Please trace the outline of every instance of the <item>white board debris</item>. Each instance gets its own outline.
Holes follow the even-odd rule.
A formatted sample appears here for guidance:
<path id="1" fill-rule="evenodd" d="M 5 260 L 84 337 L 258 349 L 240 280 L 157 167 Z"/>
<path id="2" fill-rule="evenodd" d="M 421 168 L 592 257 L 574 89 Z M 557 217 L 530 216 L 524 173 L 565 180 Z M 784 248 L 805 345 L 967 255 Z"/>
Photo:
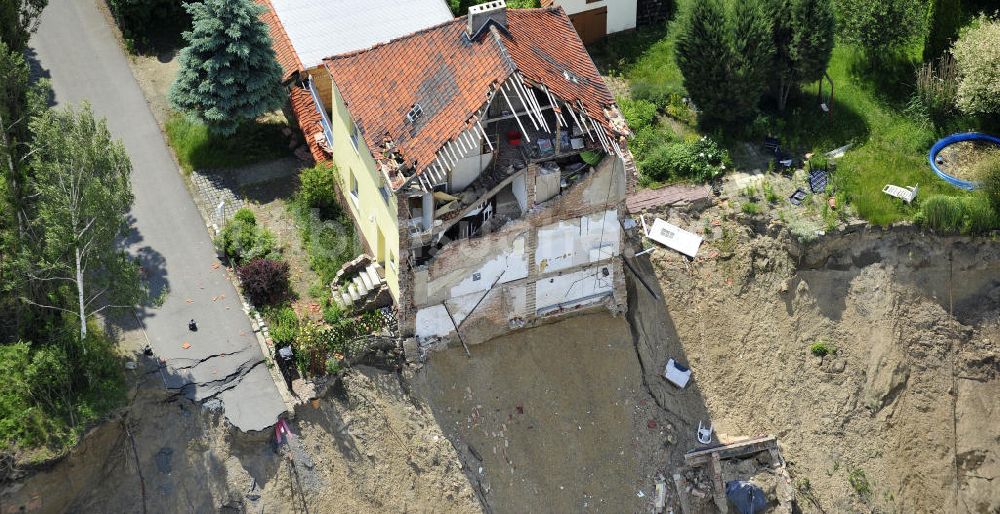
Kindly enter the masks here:
<path id="1" fill-rule="evenodd" d="M 647 237 L 661 244 L 688 256 L 694 258 L 702 242 L 703 238 L 695 234 L 682 229 L 659 218 L 656 218 L 652 226 L 646 233 Z M 645 219 L 642 224 L 645 226 Z"/>

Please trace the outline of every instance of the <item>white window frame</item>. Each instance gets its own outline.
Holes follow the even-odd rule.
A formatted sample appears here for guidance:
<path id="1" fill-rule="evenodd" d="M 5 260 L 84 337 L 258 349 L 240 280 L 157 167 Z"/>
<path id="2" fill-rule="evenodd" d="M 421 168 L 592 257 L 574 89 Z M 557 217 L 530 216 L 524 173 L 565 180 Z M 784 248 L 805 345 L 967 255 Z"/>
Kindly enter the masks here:
<path id="1" fill-rule="evenodd" d="M 359 183 L 353 169 L 349 169 L 349 184 L 350 190 L 349 195 L 357 208 L 359 201 Z"/>
<path id="2" fill-rule="evenodd" d="M 357 124 L 352 119 L 351 124 L 350 138 L 356 153 L 360 153 L 360 130 Z"/>

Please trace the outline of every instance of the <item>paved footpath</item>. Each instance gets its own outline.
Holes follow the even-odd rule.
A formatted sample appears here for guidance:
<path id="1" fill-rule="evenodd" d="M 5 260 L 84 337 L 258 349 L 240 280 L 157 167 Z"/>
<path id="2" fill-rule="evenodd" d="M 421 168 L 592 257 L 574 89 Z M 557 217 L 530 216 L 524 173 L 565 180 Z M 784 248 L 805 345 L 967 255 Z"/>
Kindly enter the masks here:
<path id="1" fill-rule="evenodd" d="M 138 315 L 157 358 L 165 360 L 164 377 L 167 386 L 213 408 L 223 408 L 227 419 L 242 431 L 261 430 L 273 425 L 286 408 L 269 372 L 247 316 L 243 312 L 235 290 L 218 262 L 204 222 L 192 201 L 155 120 L 119 46 L 95 0 L 51 0 L 42 15 L 40 28 L 30 42 L 29 58 L 35 60 L 35 72 L 51 78 L 57 106 L 76 105 L 89 100 L 96 115 L 106 117 L 112 133 L 123 140 L 133 164 L 133 232 L 128 248 L 142 259 L 154 293 L 167 288 L 169 292 L 162 307 L 140 311 Z M 200 330 L 190 333 L 186 321 L 196 319 Z"/>

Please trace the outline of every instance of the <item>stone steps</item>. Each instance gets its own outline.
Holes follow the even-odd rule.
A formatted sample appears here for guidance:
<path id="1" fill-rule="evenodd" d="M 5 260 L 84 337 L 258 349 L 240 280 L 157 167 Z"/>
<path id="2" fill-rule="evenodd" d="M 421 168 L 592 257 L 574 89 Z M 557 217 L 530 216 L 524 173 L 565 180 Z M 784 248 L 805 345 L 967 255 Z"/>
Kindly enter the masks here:
<path id="1" fill-rule="evenodd" d="M 361 256 L 346 264 L 336 275 L 337 282 L 345 285 L 332 287 L 332 296 L 335 302 L 343 309 L 351 310 L 364 307 L 373 304 L 385 304 L 386 282 L 383 276 L 382 267 L 368 256 Z"/>

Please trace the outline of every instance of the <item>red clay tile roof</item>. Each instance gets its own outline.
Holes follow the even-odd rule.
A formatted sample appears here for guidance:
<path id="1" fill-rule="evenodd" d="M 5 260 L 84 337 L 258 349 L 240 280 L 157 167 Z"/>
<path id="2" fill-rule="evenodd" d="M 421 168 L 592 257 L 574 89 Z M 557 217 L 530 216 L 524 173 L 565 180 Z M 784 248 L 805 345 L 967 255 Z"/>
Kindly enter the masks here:
<path id="1" fill-rule="evenodd" d="M 267 10 L 261 15 L 261 19 L 268 25 L 272 42 L 272 46 L 275 52 L 277 61 L 282 67 L 284 71 L 283 80 L 287 81 L 294 73 L 304 70 L 303 65 L 297 54 L 292 47 L 291 41 L 278 17 L 276 15 L 270 0 L 256 0 L 258 4 L 262 5 Z"/>
<path id="2" fill-rule="evenodd" d="M 323 132 L 320 115 L 310 92 L 302 87 L 296 85 L 291 87 L 291 105 L 305 138 L 311 154 L 317 163 L 329 160 L 329 156 L 316 141 L 315 135 Z"/>
<path id="3" fill-rule="evenodd" d="M 567 16 L 560 7 L 537 9 L 513 9 L 507 11 L 508 27 L 506 32 L 495 28 L 471 42 L 466 35 L 466 18 L 462 17 L 368 49 L 328 58 L 325 62 L 353 118 L 361 128 L 365 141 L 378 160 L 385 140 L 392 141 L 405 162 L 419 173 L 432 162 L 441 146 L 469 127 L 468 122 L 487 102 L 492 89 L 518 70 L 528 82 L 542 83 L 558 98 L 576 105 L 579 99 L 590 116 L 610 128 L 604 108 L 614 104 L 614 98 L 604 83 Z M 424 113 L 415 125 L 407 121 L 406 115 L 417 102 Z M 563 76 L 565 70 L 579 78 L 578 83 L 572 83 Z"/>
<path id="4" fill-rule="evenodd" d="M 503 39 L 503 45 L 509 52 L 521 74 L 531 81 L 543 84 L 557 97 L 575 104 L 578 99 L 582 101 L 589 115 L 596 120 L 604 122 L 607 118 L 602 109 L 616 101 L 604 82 L 570 20 L 560 8 L 508 10 L 508 21 L 510 37 Z M 563 75 L 564 70 L 569 71 L 577 76 L 579 83 L 570 82 Z"/>

